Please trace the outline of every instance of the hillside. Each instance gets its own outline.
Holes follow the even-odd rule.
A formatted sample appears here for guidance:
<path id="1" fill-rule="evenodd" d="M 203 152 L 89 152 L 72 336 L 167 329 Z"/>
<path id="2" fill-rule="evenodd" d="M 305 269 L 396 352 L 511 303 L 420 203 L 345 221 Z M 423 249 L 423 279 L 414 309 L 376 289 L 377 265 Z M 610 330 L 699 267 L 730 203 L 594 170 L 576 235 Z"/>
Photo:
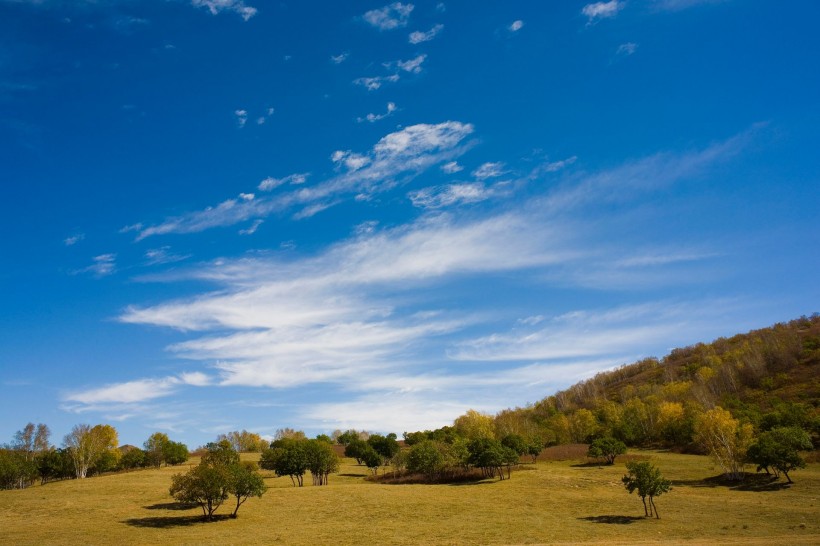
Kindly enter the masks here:
<path id="1" fill-rule="evenodd" d="M 730 410 L 735 418 L 753 424 L 758 432 L 778 426 L 800 426 L 811 433 L 816 445 L 820 436 L 820 316 L 816 314 L 750 332 L 674 350 L 661 359 L 651 358 L 601 373 L 525 408 L 506 410 L 494 417 L 497 434 L 540 434 L 549 443 L 584 442 L 597 435 L 610 433 L 631 445 L 664 445 L 668 447 L 691 448 L 692 424 L 699 413 L 717 406 Z"/>

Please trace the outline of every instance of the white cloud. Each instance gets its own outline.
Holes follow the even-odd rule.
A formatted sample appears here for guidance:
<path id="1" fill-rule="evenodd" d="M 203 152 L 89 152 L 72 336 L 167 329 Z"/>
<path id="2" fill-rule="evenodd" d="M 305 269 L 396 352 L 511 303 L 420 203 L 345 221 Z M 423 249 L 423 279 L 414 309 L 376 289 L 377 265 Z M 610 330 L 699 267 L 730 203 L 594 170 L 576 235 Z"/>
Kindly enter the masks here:
<path id="1" fill-rule="evenodd" d="M 381 8 L 368 11 L 362 16 L 366 22 L 380 30 L 391 30 L 397 28 L 406 26 L 410 15 L 414 8 L 414 4 L 395 2 Z"/>
<path id="2" fill-rule="evenodd" d="M 72 392 L 63 396 L 63 401 L 74 404 L 68 407 L 75 411 L 81 411 L 88 406 L 94 406 L 102 404 L 131 404 L 168 396 L 178 391 L 179 387 L 187 385 L 203 387 L 212 384 L 211 378 L 205 374 L 197 371 L 183 373 L 177 376 L 172 376 L 156 379 L 143 379 L 108 385 L 102 387 Z"/>
<path id="3" fill-rule="evenodd" d="M 256 219 L 248 228 L 239 230 L 238 233 L 241 235 L 250 235 L 254 234 L 264 221 L 261 219 Z"/>
<path id="4" fill-rule="evenodd" d="M 423 54 L 411 59 L 404 61 L 396 61 L 396 65 L 402 70 L 410 73 L 417 74 L 421 72 L 422 68 L 421 66 L 426 59 L 427 55 Z"/>
<path id="5" fill-rule="evenodd" d="M 338 55 L 331 56 L 331 61 L 336 64 L 340 64 L 346 60 L 347 60 L 349 56 L 349 52 L 344 52 Z"/>
<path id="6" fill-rule="evenodd" d="M 85 234 L 79 232 L 78 234 L 68 237 L 63 241 L 65 246 L 72 246 L 85 239 Z"/>
<path id="7" fill-rule="evenodd" d="M 502 176 L 506 173 L 503 162 L 487 162 L 478 167 L 472 174 L 475 178 L 481 180 Z"/>
<path id="8" fill-rule="evenodd" d="M 628 56 L 634 54 L 637 50 L 638 44 L 631 42 L 626 43 L 622 44 L 617 48 L 616 53 L 617 55 L 621 55 Z"/>
<path id="9" fill-rule="evenodd" d="M 493 195 L 493 191 L 487 188 L 481 183 L 467 183 L 463 184 L 455 184 L 425 188 L 407 194 L 414 206 L 427 209 L 435 209 L 460 204 L 466 204 L 478 202 L 488 199 Z"/>
<path id="10" fill-rule="evenodd" d="M 191 0 L 191 4 L 195 7 L 202 7 L 207 8 L 212 15 L 216 15 L 223 11 L 233 12 L 239 15 L 246 21 L 257 14 L 257 9 L 253 7 L 247 6 L 243 0 Z"/>
<path id="11" fill-rule="evenodd" d="M 336 204 L 343 195 L 353 195 L 360 200 L 389 189 L 399 183 L 393 178 L 401 174 L 405 181 L 434 165 L 450 161 L 464 153 L 472 144 L 463 142 L 474 130 L 472 125 L 454 121 L 448 121 L 437 124 L 420 124 L 409 126 L 387 135 L 377 142 L 370 151 L 364 153 L 342 150 L 334 152 L 331 158 L 343 172 L 314 186 L 304 187 L 272 196 L 250 200 L 229 199 L 214 207 L 167 219 L 158 225 L 140 227 L 137 241 L 152 236 L 173 233 L 193 233 L 216 227 L 232 225 L 244 221 L 263 218 L 272 213 L 294 208 L 301 208 L 298 218 Z M 305 175 L 292 175 L 290 179 L 265 179 L 259 185 L 259 191 L 269 191 L 287 181 L 293 184 L 304 181 Z"/>
<path id="12" fill-rule="evenodd" d="M 574 164 L 577 160 L 577 156 L 573 156 L 566 159 L 548 163 L 544 167 L 544 172 L 556 172 L 565 168 L 570 165 Z"/>
<path id="13" fill-rule="evenodd" d="M 415 31 L 411 33 L 408 38 L 409 43 L 413 44 L 417 44 L 433 40 L 444 28 L 444 24 L 435 24 L 430 30 L 425 32 L 419 31 Z"/>
<path id="14" fill-rule="evenodd" d="M 190 257 L 190 254 L 184 255 L 170 252 L 171 246 L 164 246 L 159 248 L 150 249 L 145 252 L 146 265 L 150 266 L 153 265 L 160 265 L 182 261 Z"/>
<path id="15" fill-rule="evenodd" d="M 248 117 L 247 111 L 243 109 L 238 109 L 234 111 L 237 122 L 238 128 L 242 128 L 246 125 Z"/>
<path id="16" fill-rule="evenodd" d="M 516 20 L 508 27 L 511 32 L 516 32 L 520 30 L 524 26 L 524 22 L 521 20 Z"/>
<path id="17" fill-rule="evenodd" d="M 93 274 L 96 277 L 102 277 L 110 275 L 116 272 L 116 254 L 112 253 L 99 255 L 93 258 L 93 263 L 85 268 L 73 271 L 74 274 L 89 273 Z"/>
<path id="18" fill-rule="evenodd" d="M 457 161 L 451 161 L 441 166 L 442 171 L 447 174 L 453 174 L 459 172 L 463 170 L 463 166 L 459 165 Z"/>
<path id="19" fill-rule="evenodd" d="M 582 14 L 588 17 L 588 24 L 591 24 L 601 19 L 614 17 L 624 7 L 625 3 L 618 0 L 611 0 L 606 2 L 596 2 L 585 5 L 582 10 Z"/>
<path id="20" fill-rule="evenodd" d="M 279 179 L 271 177 L 268 177 L 261 181 L 257 188 L 260 191 L 268 192 L 278 187 L 286 184 L 297 185 L 304 184 L 306 181 L 310 173 L 295 173 Z"/>
<path id="21" fill-rule="evenodd" d="M 364 118 L 360 117 L 356 121 L 360 123 L 366 121 L 372 123 L 386 118 L 392 115 L 397 109 L 396 105 L 392 102 L 388 102 L 387 104 L 385 113 L 379 114 L 372 113 L 368 113 Z"/>
<path id="22" fill-rule="evenodd" d="M 396 83 L 399 79 L 398 73 L 386 76 L 363 77 L 353 80 L 354 84 L 363 86 L 369 91 L 373 91 L 379 89 L 385 82 Z"/>

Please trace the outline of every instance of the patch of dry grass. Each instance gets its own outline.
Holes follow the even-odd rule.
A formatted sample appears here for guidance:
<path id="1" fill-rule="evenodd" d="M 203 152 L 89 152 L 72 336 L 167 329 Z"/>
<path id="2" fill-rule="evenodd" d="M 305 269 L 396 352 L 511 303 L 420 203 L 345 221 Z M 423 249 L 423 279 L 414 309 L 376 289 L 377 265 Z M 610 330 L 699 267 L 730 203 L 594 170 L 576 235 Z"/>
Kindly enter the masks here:
<path id="1" fill-rule="evenodd" d="M 657 499 L 662 520 L 645 519 L 639 498 L 627 494 L 619 480 L 624 473 L 623 462 L 612 466 L 587 465 L 585 457 L 528 464 L 529 471 L 513 473 L 512 479 L 457 485 L 386 485 L 363 480 L 368 470 L 347 459 L 339 475 L 332 475 L 329 486 L 293 488 L 288 478 L 266 477 L 269 490 L 261 499 L 250 499 L 240 510 L 238 519 L 202 523 L 199 508 L 179 507 L 167 493 L 171 475 L 187 468 L 166 468 L 55 483 L 20 491 L 0 491 L 0 526 L 3 544 L 363 544 L 491 544 L 608 543 L 625 544 L 668 542 L 759 544 L 765 543 L 820 544 L 820 465 L 795 472 L 795 485 L 787 487 L 756 478 L 737 488 L 709 478 L 718 474 L 706 457 L 643 451 L 674 484 L 674 491 Z M 228 514 L 227 506 L 216 513 Z"/>

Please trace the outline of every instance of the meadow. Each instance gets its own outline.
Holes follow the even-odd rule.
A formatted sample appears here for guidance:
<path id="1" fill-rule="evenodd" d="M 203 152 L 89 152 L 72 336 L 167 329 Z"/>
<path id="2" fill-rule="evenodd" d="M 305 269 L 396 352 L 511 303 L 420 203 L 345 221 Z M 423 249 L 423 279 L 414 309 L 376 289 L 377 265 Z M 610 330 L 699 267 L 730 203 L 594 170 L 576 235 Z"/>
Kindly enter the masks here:
<path id="1" fill-rule="evenodd" d="M 820 463 L 794 472 L 792 486 L 752 476 L 740 485 L 728 485 L 714 477 L 719 473 L 707 457 L 652 451 L 631 451 L 626 457 L 650 459 L 674 485 L 672 491 L 656 499 L 661 520 L 645 518 L 639 497 L 627 494 L 620 480 L 625 471 L 622 457 L 612 467 L 588 463 L 577 449 L 543 455 L 536 464 L 525 464 L 506 481 L 489 480 L 460 485 L 382 484 L 366 480 L 367 469 L 346 458 L 339 473 L 331 476 L 329 486 L 292 487 L 290 480 L 262 471 L 269 489 L 262 498 L 250 498 L 240 510 L 238 519 L 228 519 L 229 506 L 220 507 L 218 522 L 203 523 L 200 508 L 179 506 L 168 494 L 171 476 L 199 462 L 194 458 L 186 465 L 113 474 L 81 480 L 68 480 L 21 490 L 0 491 L 0 532 L 4 544 L 335 544 L 525 544 L 590 543 L 633 544 L 661 542 L 703 544 L 820 544 Z M 259 454 L 243 454 L 243 458 L 256 459 Z"/>

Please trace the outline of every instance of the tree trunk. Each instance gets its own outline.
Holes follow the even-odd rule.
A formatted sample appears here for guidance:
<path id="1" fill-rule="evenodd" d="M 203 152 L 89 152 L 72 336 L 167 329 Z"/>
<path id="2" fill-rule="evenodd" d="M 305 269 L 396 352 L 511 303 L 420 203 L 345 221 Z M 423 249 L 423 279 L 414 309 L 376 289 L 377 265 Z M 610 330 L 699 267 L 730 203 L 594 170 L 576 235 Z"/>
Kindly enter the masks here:
<path id="1" fill-rule="evenodd" d="M 649 515 L 645 497 L 641 497 L 645 511 L 645 516 L 648 517 Z"/>
<path id="2" fill-rule="evenodd" d="M 650 504 L 651 506 L 654 510 L 654 512 L 656 519 L 660 519 L 657 509 L 652 496 L 650 496 Z"/>

